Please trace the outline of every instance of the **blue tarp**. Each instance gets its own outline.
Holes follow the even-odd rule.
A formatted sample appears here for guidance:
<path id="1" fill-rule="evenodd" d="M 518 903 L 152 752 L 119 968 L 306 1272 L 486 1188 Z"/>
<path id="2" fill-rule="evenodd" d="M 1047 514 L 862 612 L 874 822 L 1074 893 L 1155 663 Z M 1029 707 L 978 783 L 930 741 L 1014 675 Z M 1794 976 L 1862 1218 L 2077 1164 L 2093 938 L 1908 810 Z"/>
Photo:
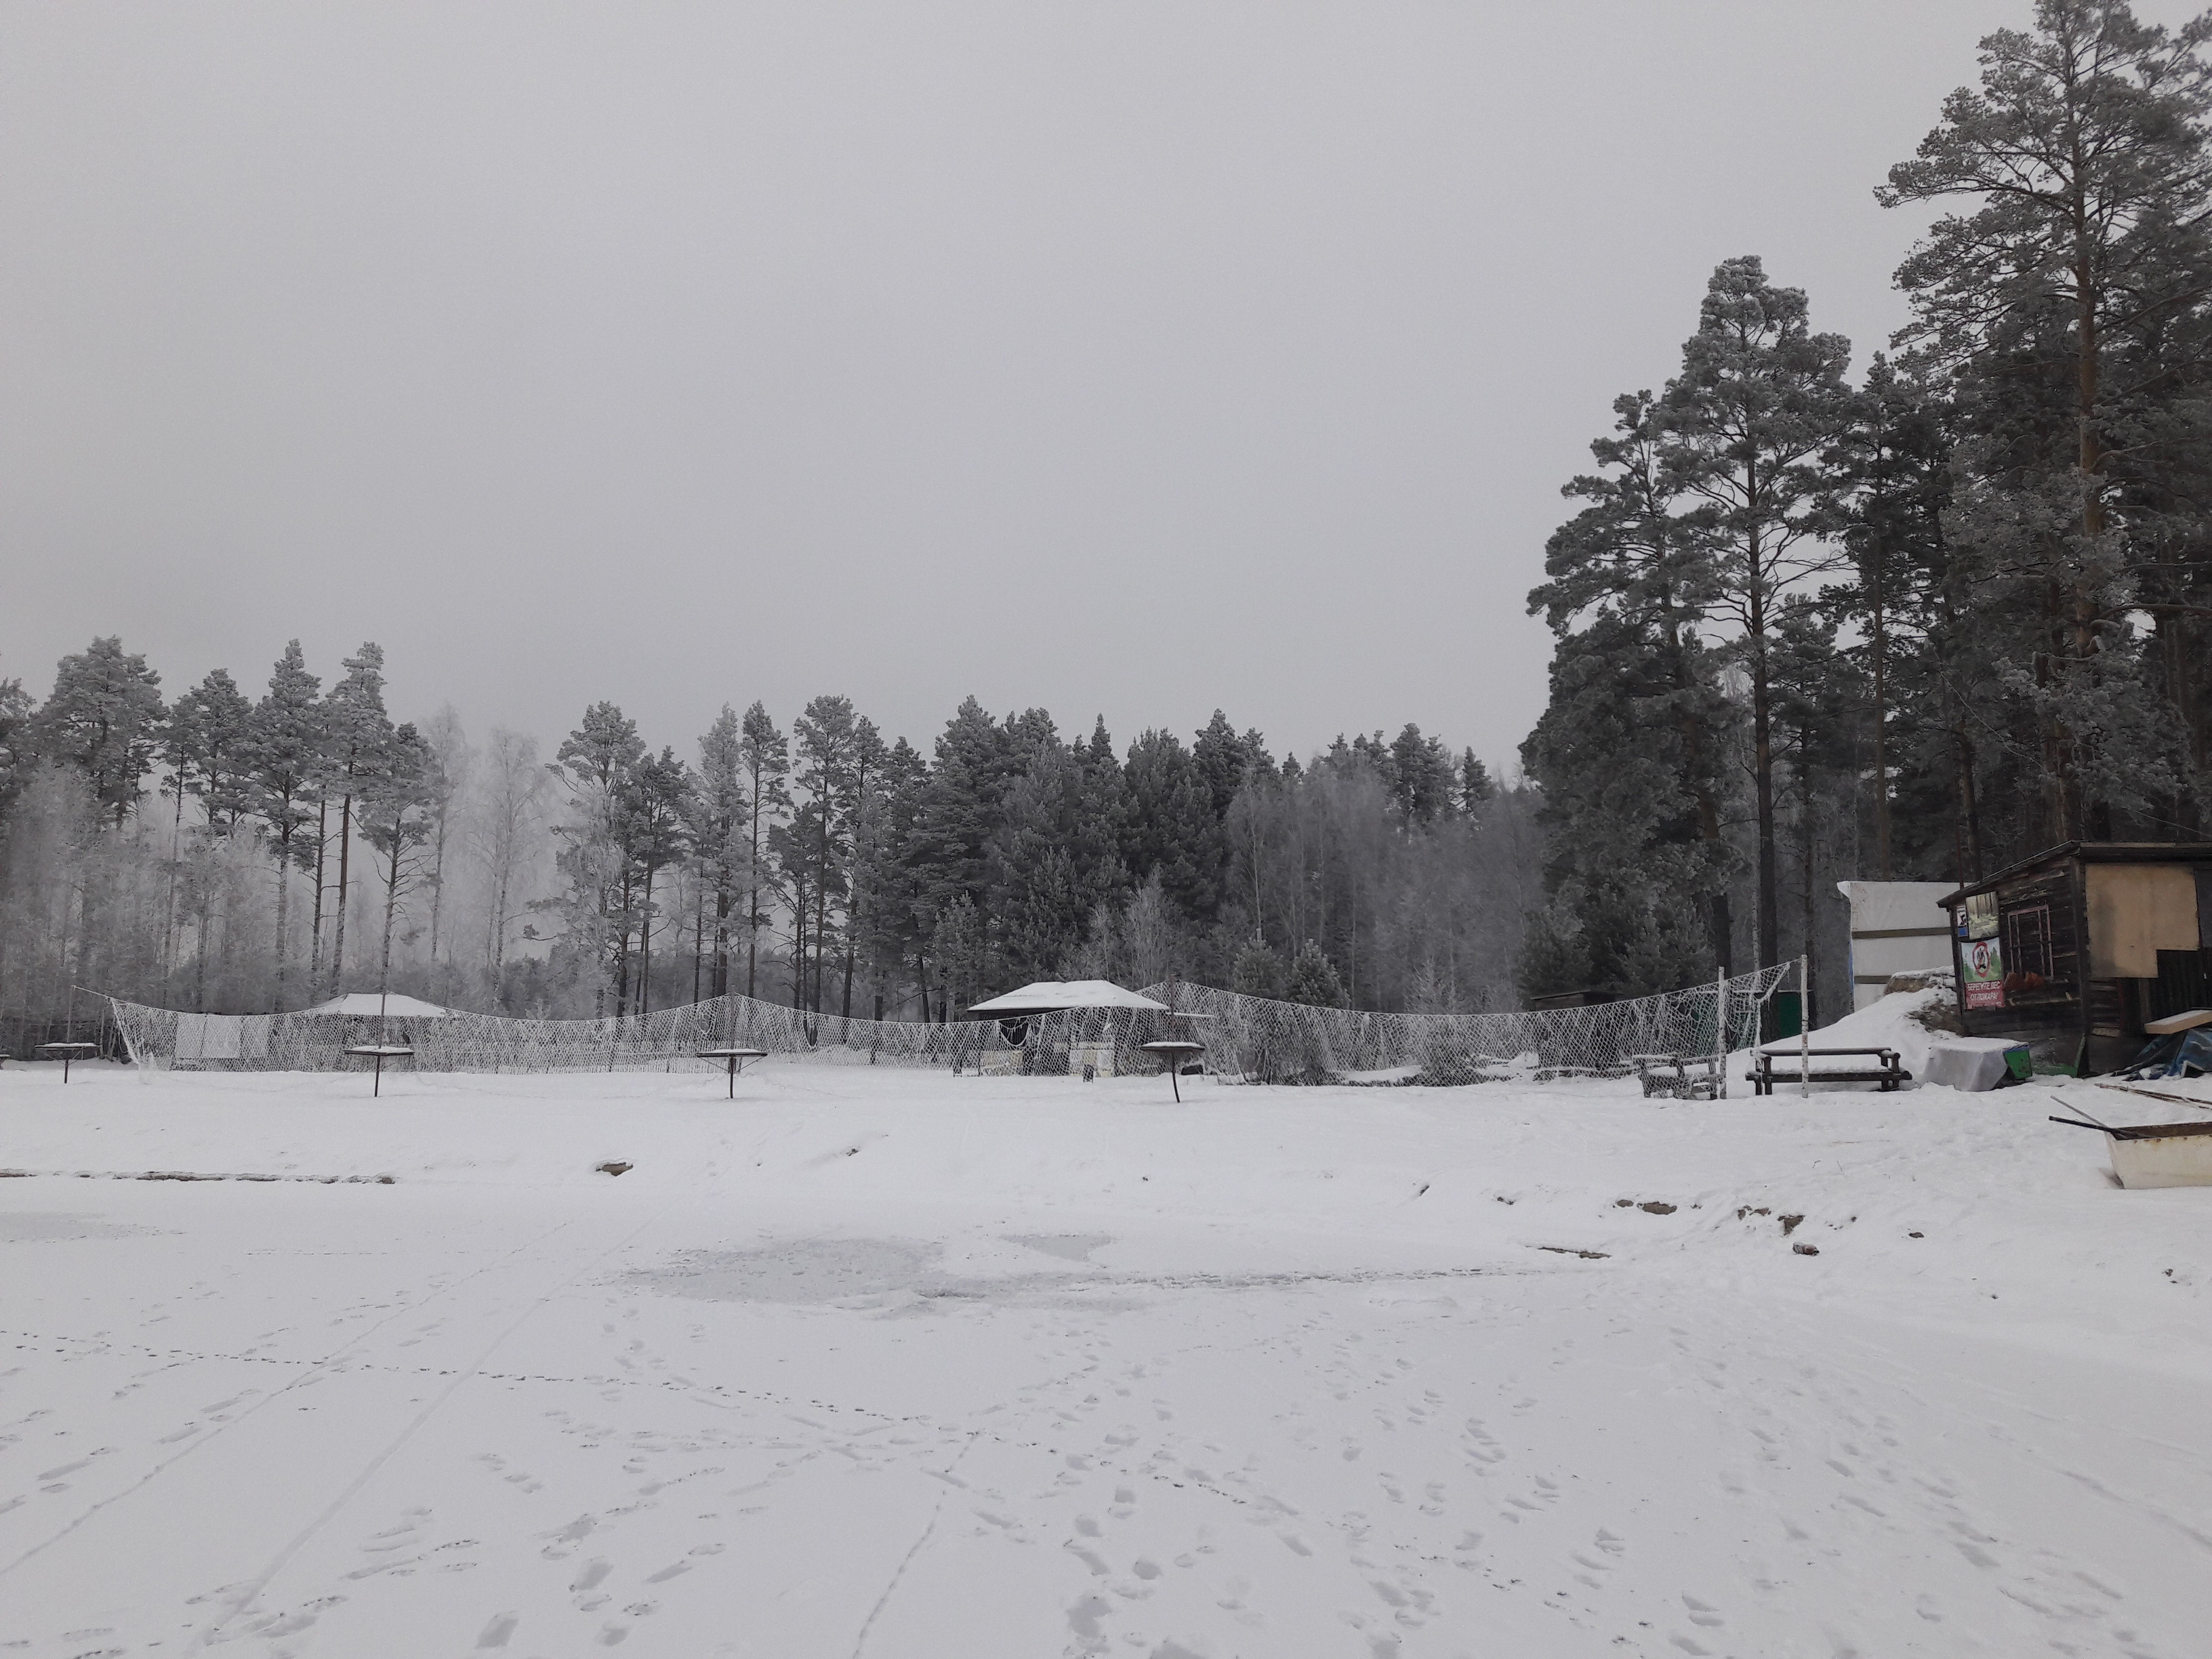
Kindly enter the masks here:
<path id="1" fill-rule="evenodd" d="M 2199 1027 L 2154 1039 L 2120 1074 L 2130 1078 L 2145 1080 L 2212 1073 L 2212 1030 Z"/>

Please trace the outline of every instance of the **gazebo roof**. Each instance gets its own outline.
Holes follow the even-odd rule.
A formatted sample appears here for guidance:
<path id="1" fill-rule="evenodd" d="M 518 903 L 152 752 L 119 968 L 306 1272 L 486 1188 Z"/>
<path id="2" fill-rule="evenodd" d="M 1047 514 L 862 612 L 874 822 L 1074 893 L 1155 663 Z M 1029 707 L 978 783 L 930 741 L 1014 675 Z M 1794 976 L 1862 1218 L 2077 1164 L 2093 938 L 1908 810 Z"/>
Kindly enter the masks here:
<path id="1" fill-rule="evenodd" d="M 1102 979 L 1074 981 L 1037 981 L 969 1007 L 970 1015 L 1009 1016 L 1079 1009 L 1127 1009 L 1163 1012 L 1171 1012 L 1164 1004 Z"/>
<path id="2" fill-rule="evenodd" d="M 375 993 L 343 994 L 325 1002 L 298 1012 L 311 1015 L 335 1015 L 352 1017 L 375 1017 L 380 1012 L 391 1018 L 427 1018 L 448 1017 L 453 1011 L 408 996 L 394 994 L 382 999 Z"/>

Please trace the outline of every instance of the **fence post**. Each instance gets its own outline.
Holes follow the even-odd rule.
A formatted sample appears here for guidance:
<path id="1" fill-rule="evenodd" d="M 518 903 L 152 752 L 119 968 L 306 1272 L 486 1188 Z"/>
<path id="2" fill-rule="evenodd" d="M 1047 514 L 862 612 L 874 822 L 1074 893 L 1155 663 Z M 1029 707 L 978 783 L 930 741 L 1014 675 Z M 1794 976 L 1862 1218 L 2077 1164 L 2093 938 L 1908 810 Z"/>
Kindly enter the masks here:
<path id="1" fill-rule="evenodd" d="M 1803 953 L 1800 958 L 1798 1013 L 1800 1024 L 1801 1099 L 1809 1098 L 1809 953 Z"/>
<path id="2" fill-rule="evenodd" d="M 1716 996 L 1717 1030 L 1716 1066 L 1717 1098 L 1728 1098 L 1728 1066 L 1729 1043 L 1726 970 L 1724 963 L 1717 973 Z"/>

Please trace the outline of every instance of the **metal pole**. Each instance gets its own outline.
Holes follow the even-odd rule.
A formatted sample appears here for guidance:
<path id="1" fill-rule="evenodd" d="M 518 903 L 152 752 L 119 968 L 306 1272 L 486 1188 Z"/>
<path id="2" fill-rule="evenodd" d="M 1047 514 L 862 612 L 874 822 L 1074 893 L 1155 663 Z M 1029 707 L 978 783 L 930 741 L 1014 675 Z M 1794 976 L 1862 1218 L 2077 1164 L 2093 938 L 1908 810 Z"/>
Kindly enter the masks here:
<path id="1" fill-rule="evenodd" d="M 1809 1097 L 1809 952 L 1800 957 L 1799 995 L 1801 1080 L 1801 1099 Z"/>

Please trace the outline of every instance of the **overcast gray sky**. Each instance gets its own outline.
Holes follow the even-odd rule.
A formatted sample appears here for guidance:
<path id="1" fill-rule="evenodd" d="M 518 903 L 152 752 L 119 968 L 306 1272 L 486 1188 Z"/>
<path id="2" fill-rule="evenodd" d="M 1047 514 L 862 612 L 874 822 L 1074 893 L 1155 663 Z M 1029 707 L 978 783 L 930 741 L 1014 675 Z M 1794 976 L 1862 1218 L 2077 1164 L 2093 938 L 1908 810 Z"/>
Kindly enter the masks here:
<path id="1" fill-rule="evenodd" d="M 1410 720 L 1504 763 L 1542 706 L 1549 640 L 1523 600 L 1613 394 L 1666 378 L 1716 262 L 1756 252 L 1865 358 L 1902 319 L 1887 278 L 1917 228 L 1869 195 L 1973 72 L 1976 38 L 2028 17 L 2029 0 L 1548 0 L 1547 3 L 401 4 L 52 5 L 0 5 L 0 669 L 45 693 L 56 657 L 103 633 L 149 653 L 172 694 L 221 665 L 256 693 L 289 635 L 325 675 L 364 636 L 387 647 L 395 712 L 560 733 L 603 696 L 686 752 L 720 703 L 763 699 L 781 721 L 827 690 L 925 745 L 961 697 L 1052 709 L 1065 729 L 1194 728 L 1218 705 L 1284 750 Z"/>

